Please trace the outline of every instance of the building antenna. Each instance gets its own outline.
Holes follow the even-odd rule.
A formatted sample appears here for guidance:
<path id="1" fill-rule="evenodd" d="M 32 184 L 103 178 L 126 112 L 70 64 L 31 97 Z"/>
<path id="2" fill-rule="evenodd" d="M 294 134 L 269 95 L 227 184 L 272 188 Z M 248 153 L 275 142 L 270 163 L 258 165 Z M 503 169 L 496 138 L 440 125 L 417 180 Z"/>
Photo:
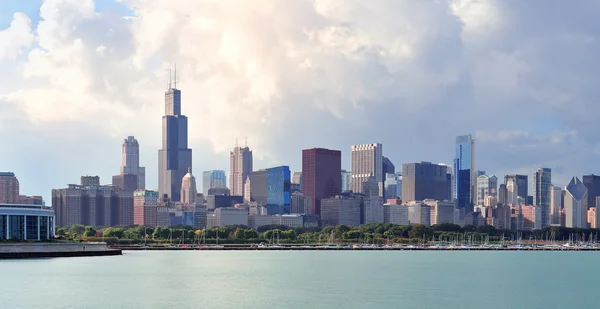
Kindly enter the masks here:
<path id="1" fill-rule="evenodd" d="M 238 148 L 238 139 L 236 136 L 235 143 L 235 147 Z"/>
<path id="2" fill-rule="evenodd" d="M 174 88 L 177 89 L 177 81 L 178 83 L 177 77 L 177 73 L 176 62 L 174 65 Z"/>
<path id="3" fill-rule="evenodd" d="M 172 67 L 170 64 L 169 69 L 169 77 L 168 86 L 168 90 L 170 90 L 172 86 Z"/>
<path id="4" fill-rule="evenodd" d="M 248 139 L 246 135 L 245 140 L 245 148 L 249 147 L 247 145 L 249 144 L 247 143 Z"/>

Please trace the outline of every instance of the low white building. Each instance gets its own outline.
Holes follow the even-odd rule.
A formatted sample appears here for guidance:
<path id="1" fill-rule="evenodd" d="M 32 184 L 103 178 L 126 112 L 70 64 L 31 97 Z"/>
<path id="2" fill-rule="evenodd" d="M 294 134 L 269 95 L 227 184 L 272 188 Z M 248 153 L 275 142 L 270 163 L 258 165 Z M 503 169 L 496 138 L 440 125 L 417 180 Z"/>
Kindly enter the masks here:
<path id="1" fill-rule="evenodd" d="M 394 204 L 384 204 L 383 208 L 384 210 L 384 223 L 388 223 L 402 225 L 409 225 L 408 214 L 408 207 L 404 205 Z"/>
<path id="2" fill-rule="evenodd" d="M 221 227 L 239 225 L 248 225 L 248 210 L 244 209 L 229 207 L 224 207 L 215 209 L 214 214 L 214 222 L 215 226 Z"/>
<path id="3" fill-rule="evenodd" d="M 303 216 L 300 214 L 284 214 L 280 215 L 276 215 L 272 216 L 272 218 L 273 224 L 278 225 L 282 225 L 293 228 L 299 227 L 303 227 L 304 222 L 303 221 Z"/>

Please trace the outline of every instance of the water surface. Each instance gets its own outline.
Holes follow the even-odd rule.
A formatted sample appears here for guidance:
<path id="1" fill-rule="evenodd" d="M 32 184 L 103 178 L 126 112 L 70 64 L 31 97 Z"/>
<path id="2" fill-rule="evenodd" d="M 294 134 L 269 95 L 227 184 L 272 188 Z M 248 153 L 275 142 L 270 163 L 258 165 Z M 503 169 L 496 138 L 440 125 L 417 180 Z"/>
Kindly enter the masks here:
<path id="1" fill-rule="evenodd" d="M 600 252 L 576 252 L 402 251 L 191 251 L 126 251 L 123 256 L 0 261 L 0 308 L 79 308 L 102 309 L 125 308 L 213 308 L 217 309 L 244 308 L 308 308 L 312 309 L 351 308 L 478 308 L 600 308 L 597 298 L 600 273 Z"/>

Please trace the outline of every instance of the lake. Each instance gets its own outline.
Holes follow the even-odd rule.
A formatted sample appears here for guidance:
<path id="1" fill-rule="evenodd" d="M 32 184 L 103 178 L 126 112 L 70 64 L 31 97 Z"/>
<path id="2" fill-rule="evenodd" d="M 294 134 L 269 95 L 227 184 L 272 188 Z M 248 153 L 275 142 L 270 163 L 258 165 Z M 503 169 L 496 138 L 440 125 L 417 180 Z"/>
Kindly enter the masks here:
<path id="1" fill-rule="evenodd" d="M 441 251 L 162 251 L 125 251 L 123 256 L 0 261 L 0 308 L 80 308 L 101 309 L 124 308 L 293 308 L 342 308 L 346 309 L 357 308 L 478 308 L 599 308 L 598 293 L 600 252 Z"/>

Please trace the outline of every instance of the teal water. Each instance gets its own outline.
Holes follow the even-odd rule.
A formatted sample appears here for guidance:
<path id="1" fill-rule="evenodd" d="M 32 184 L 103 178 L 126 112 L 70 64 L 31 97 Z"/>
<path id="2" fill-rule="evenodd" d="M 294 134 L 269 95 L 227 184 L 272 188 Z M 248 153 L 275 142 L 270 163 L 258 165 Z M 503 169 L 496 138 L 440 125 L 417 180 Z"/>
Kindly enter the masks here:
<path id="1" fill-rule="evenodd" d="M 600 272 L 599 252 L 433 252 L 382 251 L 366 252 L 281 251 L 277 252 L 253 251 L 147 252 L 126 252 L 123 256 L 0 261 L 0 308 L 79 308 L 102 309 L 125 308 L 262 308 L 328 308 L 421 308 L 478 308 L 600 308 L 598 297 Z"/>

